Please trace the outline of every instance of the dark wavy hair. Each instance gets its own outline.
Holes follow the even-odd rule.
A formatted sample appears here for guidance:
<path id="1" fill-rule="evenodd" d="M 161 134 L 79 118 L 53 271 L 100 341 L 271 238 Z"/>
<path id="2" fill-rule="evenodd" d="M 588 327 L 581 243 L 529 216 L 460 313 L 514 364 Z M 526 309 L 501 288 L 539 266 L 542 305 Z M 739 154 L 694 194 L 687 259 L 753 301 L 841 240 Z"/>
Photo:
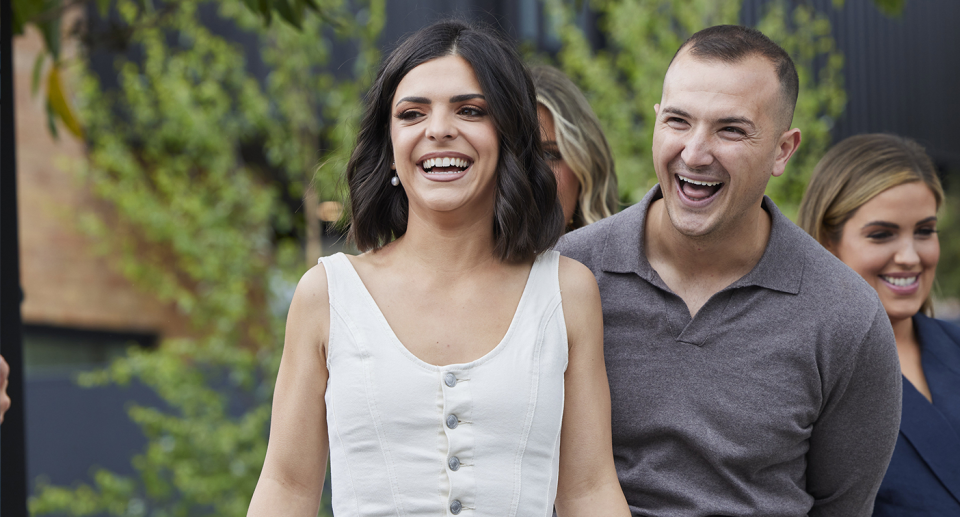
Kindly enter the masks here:
<path id="1" fill-rule="evenodd" d="M 524 261 L 553 246 L 563 231 L 563 214 L 558 200 L 556 178 L 544 158 L 540 137 L 536 94 L 532 81 L 515 48 L 490 29 L 454 20 L 436 22 L 406 38 L 382 63 L 372 87 L 365 98 L 365 107 L 356 144 L 347 166 L 350 224 L 348 237 L 360 251 L 377 250 L 406 232 L 409 201 L 402 186 L 391 186 L 393 151 L 390 135 L 391 105 L 397 86 L 406 74 L 419 65 L 439 57 L 454 55 L 461 57 L 471 65 L 486 99 L 488 108 L 499 138 L 499 158 L 496 170 L 496 187 L 493 228 L 495 250 L 501 261 L 514 262 Z"/>

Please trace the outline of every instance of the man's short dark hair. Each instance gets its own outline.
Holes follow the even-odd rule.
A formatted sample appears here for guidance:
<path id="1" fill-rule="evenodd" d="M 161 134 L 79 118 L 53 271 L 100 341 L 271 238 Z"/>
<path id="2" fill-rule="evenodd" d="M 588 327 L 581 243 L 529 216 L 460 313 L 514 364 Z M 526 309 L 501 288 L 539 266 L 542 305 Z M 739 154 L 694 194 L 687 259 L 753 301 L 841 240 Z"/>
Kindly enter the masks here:
<path id="1" fill-rule="evenodd" d="M 501 260 L 511 262 L 524 261 L 553 246 L 563 232 L 564 224 L 555 175 L 545 160 L 541 142 L 534 85 L 514 46 L 489 29 L 449 19 L 423 28 L 406 39 L 383 61 L 373 85 L 365 98 L 365 107 L 355 147 L 347 166 L 347 178 L 350 194 L 350 224 L 349 237 L 361 251 L 376 250 L 404 234 L 407 228 L 408 200 L 403 186 L 391 186 L 393 151 L 390 137 L 391 103 L 397 87 L 406 74 L 423 63 L 444 56 L 457 55 L 471 65 L 487 102 L 487 107 L 497 132 L 499 142 L 494 213 L 495 252 Z"/>
<path id="2" fill-rule="evenodd" d="M 788 130 L 796 105 L 799 88 L 799 80 L 794 63 L 786 51 L 759 31 L 752 28 L 733 25 L 719 25 L 704 29 L 694 34 L 681 45 L 673 59 L 682 51 L 688 48 L 691 56 L 701 60 L 709 61 L 713 60 L 729 63 L 737 63 L 751 56 L 762 56 L 772 63 L 779 81 L 785 120 L 783 124 Z"/>

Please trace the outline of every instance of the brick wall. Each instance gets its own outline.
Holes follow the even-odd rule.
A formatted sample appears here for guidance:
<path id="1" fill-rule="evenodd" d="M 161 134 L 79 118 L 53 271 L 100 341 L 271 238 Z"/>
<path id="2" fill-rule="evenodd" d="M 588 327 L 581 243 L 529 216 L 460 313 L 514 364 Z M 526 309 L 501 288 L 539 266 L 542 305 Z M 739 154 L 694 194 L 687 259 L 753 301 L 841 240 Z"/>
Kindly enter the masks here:
<path id="1" fill-rule="evenodd" d="M 186 327 L 184 319 L 170 304 L 161 304 L 150 296 L 137 290 L 114 269 L 108 257 L 98 255 L 94 250 L 96 244 L 77 227 L 78 216 L 98 209 L 98 204 L 72 170 L 84 158 L 83 144 L 61 127 L 59 140 L 54 140 L 47 127 L 42 88 L 36 97 L 31 92 L 32 69 L 36 57 L 43 46 L 38 32 L 28 28 L 27 34 L 13 40 L 15 75 L 16 127 L 18 168 L 17 175 L 21 269 L 21 281 L 25 297 L 22 307 L 23 321 L 27 323 L 106 330 L 150 332 L 165 335 L 182 335 Z"/>

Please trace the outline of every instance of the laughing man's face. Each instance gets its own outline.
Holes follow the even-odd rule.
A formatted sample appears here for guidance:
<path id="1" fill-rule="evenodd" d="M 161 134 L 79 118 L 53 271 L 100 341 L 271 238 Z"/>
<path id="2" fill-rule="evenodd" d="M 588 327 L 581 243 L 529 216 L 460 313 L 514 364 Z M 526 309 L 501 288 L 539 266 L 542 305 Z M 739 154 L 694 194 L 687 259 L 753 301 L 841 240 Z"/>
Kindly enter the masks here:
<path id="1" fill-rule="evenodd" d="M 760 56 L 749 56 L 737 63 L 699 60 L 683 50 L 673 62 L 665 77 L 661 103 L 654 107 L 657 113 L 653 141 L 653 158 L 666 209 L 673 226 L 682 235 L 693 238 L 722 237 L 735 234 L 739 226 L 755 218 L 767 183 L 771 176 L 781 175 L 787 160 L 779 160 L 781 138 L 784 133 L 778 118 L 781 109 L 780 86 L 772 63 Z"/>

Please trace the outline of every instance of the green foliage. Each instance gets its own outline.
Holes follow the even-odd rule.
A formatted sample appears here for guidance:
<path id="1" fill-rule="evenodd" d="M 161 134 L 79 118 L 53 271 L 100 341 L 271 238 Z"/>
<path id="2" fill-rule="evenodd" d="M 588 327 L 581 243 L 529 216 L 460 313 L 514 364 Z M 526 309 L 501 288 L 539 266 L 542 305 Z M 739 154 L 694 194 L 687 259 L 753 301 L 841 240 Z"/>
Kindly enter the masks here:
<path id="1" fill-rule="evenodd" d="M 280 356 L 288 291 L 302 273 L 303 214 L 298 201 L 291 206 L 284 198 L 301 199 L 309 182 L 327 199 L 337 199 L 336 180 L 350 150 L 361 97 L 369 81 L 369 70 L 379 58 L 375 43 L 384 21 L 384 1 L 372 0 L 350 7 L 362 13 L 354 18 L 338 0 L 316 4 L 331 12 L 337 9 L 349 25 L 332 27 L 319 17 L 304 17 L 298 29 L 289 24 L 266 24 L 238 0 L 219 0 L 219 14 L 259 36 L 263 60 L 272 70 L 264 85 L 248 75 L 242 50 L 199 24 L 198 10 L 206 0 L 181 0 L 159 15 L 136 0 L 119 0 L 113 5 L 126 24 L 139 24 L 130 38 L 142 57 L 135 62 L 121 56 L 117 61 L 119 89 L 105 93 L 92 72 L 77 64 L 78 113 L 86 129 L 88 157 L 81 175 L 110 209 L 109 216 L 81 216 L 81 223 L 127 278 L 162 301 L 172 303 L 191 323 L 190 337 L 164 340 L 155 351 L 134 348 L 104 371 L 82 375 L 81 385 L 141 383 L 155 390 L 165 407 L 130 406 L 129 413 L 149 441 L 145 449 L 132 460 L 137 476 L 127 478 L 98 468 L 92 486 L 56 487 L 41 481 L 29 504 L 33 515 L 244 516 L 264 459 L 272 393 Z M 354 45 L 359 53 L 354 69 L 335 77 L 328 69 L 331 46 L 337 44 Z M 264 160 L 244 160 L 243 146 L 263 149 Z M 318 161 L 329 164 L 314 175 Z"/>
<path id="2" fill-rule="evenodd" d="M 789 17 L 782 3 L 774 3 L 757 28 L 779 44 L 790 54 L 796 64 L 800 82 L 800 91 L 792 125 L 801 129 L 802 141 L 799 149 L 792 158 L 783 176 L 772 179 L 767 188 L 767 193 L 789 217 L 794 218 L 813 169 L 832 144 L 831 130 L 835 121 L 841 114 L 846 103 L 846 95 L 843 85 L 843 57 L 837 50 L 831 34 L 830 24 L 825 16 L 817 14 L 809 7 L 800 4 Z M 788 19 L 792 22 L 794 29 L 789 28 Z"/>
<path id="3" fill-rule="evenodd" d="M 718 24 L 737 24 L 742 0 L 595 0 L 589 4 L 598 14 L 608 48 L 594 51 L 575 21 L 572 4 L 564 0 L 545 0 L 562 44 L 557 60 L 559 65 L 584 91 L 602 123 L 614 154 L 623 201 L 635 203 L 657 182 L 651 156 L 654 105 L 660 101 L 664 73 L 677 48 L 690 35 L 703 28 Z M 782 177 L 771 181 L 767 191 L 787 214 L 794 214 L 812 168 L 830 143 L 829 130 L 846 103 L 842 83 L 842 57 L 836 50 L 827 18 L 802 4 L 788 14 L 783 4 L 774 2 L 769 7 L 758 28 L 785 48 L 795 60 L 802 85 L 793 125 L 802 129 L 803 143 Z"/>
<path id="4" fill-rule="evenodd" d="M 67 102 L 58 73 L 65 66 L 61 58 L 61 21 L 63 13 L 69 8 L 95 3 L 101 16 L 106 16 L 114 2 L 110 0 L 12 0 L 12 29 L 14 34 L 22 34 L 27 25 L 32 25 L 40 31 L 44 41 L 44 48 L 38 56 L 34 66 L 34 95 L 37 94 L 40 74 L 48 57 L 51 65 L 47 74 L 47 95 L 45 101 L 49 130 L 54 137 L 58 136 L 57 121 L 62 122 L 70 132 L 79 138 L 83 138 L 83 130 L 72 107 Z M 242 0 L 250 12 L 259 16 L 263 24 L 270 25 L 275 12 L 288 24 L 301 30 L 305 21 L 320 19 L 342 31 L 354 26 L 341 0 Z M 144 17 L 125 20 L 135 29 L 142 24 L 147 27 L 156 22 L 153 0 L 137 0 L 133 12 L 144 13 Z"/>
<path id="5" fill-rule="evenodd" d="M 879 11 L 888 17 L 893 18 L 902 16 L 903 11 L 906 5 L 906 0 L 873 0 L 873 2 Z M 842 8 L 845 3 L 845 0 L 834 0 L 833 3 L 835 7 Z"/>

